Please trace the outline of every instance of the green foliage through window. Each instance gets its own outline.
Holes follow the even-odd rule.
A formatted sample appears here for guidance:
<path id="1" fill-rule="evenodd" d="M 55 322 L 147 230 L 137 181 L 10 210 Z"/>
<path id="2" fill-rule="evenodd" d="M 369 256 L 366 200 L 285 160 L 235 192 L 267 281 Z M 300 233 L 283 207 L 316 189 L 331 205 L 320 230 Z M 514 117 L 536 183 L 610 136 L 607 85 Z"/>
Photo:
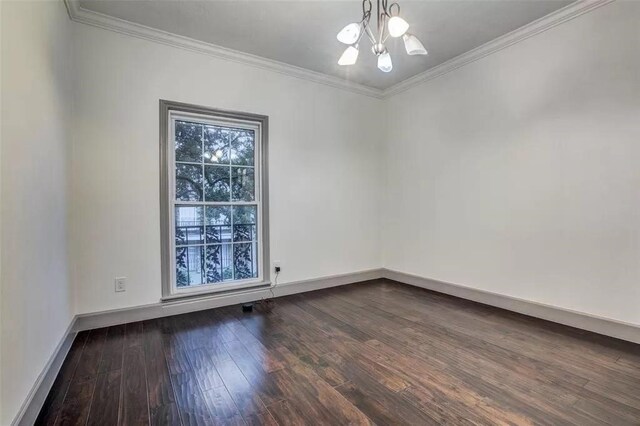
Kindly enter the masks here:
<path id="1" fill-rule="evenodd" d="M 176 120 L 174 124 L 175 168 L 175 204 L 176 286 L 182 287 L 258 278 L 258 204 L 256 200 L 255 161 L 255 132 L 249 129 L 235 128 L 181 120 Z"/>

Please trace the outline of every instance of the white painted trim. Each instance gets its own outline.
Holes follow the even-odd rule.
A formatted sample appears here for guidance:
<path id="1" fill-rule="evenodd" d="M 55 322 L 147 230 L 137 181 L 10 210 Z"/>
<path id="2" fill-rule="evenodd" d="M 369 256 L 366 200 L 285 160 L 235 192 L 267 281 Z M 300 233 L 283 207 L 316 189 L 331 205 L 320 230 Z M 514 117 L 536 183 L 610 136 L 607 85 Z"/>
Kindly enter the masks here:
<path id="1" fill-rule="evenodd" d="M 214 205 L 230 206 L 230 231 L 234 226 L 234 208 L 240 206 L 255 206 L 257 218 L 256 236 L 250 241 L 232 241 L 225 243 L 221 242 L 213 244 L 184 244 L 180 248 L 205 247 L 205 258 L 207 247 L 231 245 L 232 255 L 237 244 L 256 244 L 258 277 L 246 279 L 235 279 L 235 265 L 232 269 L 232 279 L 226 282 L 210 283 L 205 282 L 200 285 L 178 288 L 176 284 L 176 238 L 170 237 L 167 242 L 164 238 L 161 244 L 168 244 L 170 253 L 169 282 L 163 282 L 163 298 L 186 296 L 195 294 L 218 293 L 238 289 L 269 285 L 270 267 L 269 247 L 265 247 L 263 237 L 268 233 L 268 224 L 264 213 L 269 207 L 264 201 L 268 198 L 268 187 L 265 183 L 268 172 L 268 160 L 262 154 L 267 150 L 268 136 L 268 116 L 226 111 L 222 115 L 220 110 L 194 105 L 184 106 L 175 102 L 161 101 L 161 114 L 169 117 L 161 117 L 161 143 L 166 144 L 167 161 L 161 161 L 161 167 L 167 167 L 168 187 L 168 194 L 163 194 L 163 205 L 167 206 L 168 223 L 163 223 L 162 227 L 169 227 L 162 235 L 175 236 L 175 212 L 177 207 L 186 205 L 200 207 L 204 210 Z M 239 166 L 232 163 L 232 150 L 230 146 L 228 163 L 207 163 L 204 157 L 205 142 L 203 133 L 201 145 L 203 160 L 199 162 L 176 161 L 172 139 L 168 136 L 175 134 L 176 121 L 188 121 L 201 124 L 204 133 L 206 126 L 226 127 L 230 126 L 254 132 L 254 166 Z M 206 182 L 206 166 L 228 167 L 230 172 L 229 200 L 222 202 L 213 202 L 205 200 L 205 184 L 203 187 L 203 200 L 185 202 L 176 200 L 176 177 L 173 171 L 178 163 L 195 165 L 201 168 L 203 185 Z M 234 201 L 232 186 L 233 174 L 231 173 L 234 167 L 252 168 L 254 172 L 254 201 Z M 205 281 L 206 273 L 201 271 Z M 202 224 L 207 224 L 204 216 Z"/>
<path id="2" fill-rule="evenodd" d="M 382 90 L 303 68 L 212 44 L 160 30 L 82 8 L 77 0 L 64 0 L 71 20 L 77 22 L 93 26 L 123 34 L 175 47 L 194 52 L 275 72 L 329 86 L 376 98 L 382 98 Z"/>
<path id="3" fill-rule="evenodd" d="M 362 271 L 281 284 L 267 288 L 251 289 L 229 293 L 169 301 L 128 308 L 104 311 L 95 313 L 77 315 L 75 331 L 79 331 L 156 318 L 244 303 L 271 297 L 271 289 L 275 297 L 305 292 L 381 278 L 383 273 L 382 268 Z"/>
<path id="4" fill-rule="evenodd" d="M 418 85 L 441 76 L 461 67 L 476 61 L 545 31 L 609 3 L 615 0 L 578 0 L 541 18 L 458 56 L 394 85 L 383 91 L 383 98 L 387 98 L 410 89 Z"/>
<path id="5" fill-rule="evenodd" d="M 72 320 L 59 343 L 32 388 L 10 426 L 22 426 L 33 425 L 41 409 L 74 340 L 77 332 L 91 329 L 191 312 L 254 301 L 272 296 L 269 288 L 264 288 L 211 296 L 159 303 L 87 314 L 76 315 Z M 382 278 L 383 274 L 382 268 L 362 271 L 281 284 L 271 288 L 275 297 L 283 296 Z"/>
<path id="6" fill-rule="evenodd" d="M 34 424 L 41 409 L 74 340 L 76 334 L 75 330 L 76 326 L 76 317 L 74 317 L 67 328 L 61 340 L 58 344 L 30 391 L 22 405 L 18 413 L 10 425 L 14 426 L 25 426 Z"/>
<path id="7" fill-rule="evenodd" d="M 77 0 L 64 0 L 71 20 L 77 22 L 135 37 L 251 66 L 276 72 L 290 76 L 380 99 L 385 99 L 433 79 L 520 42 L 604 5 L 615 0 L 579 0 L 513 31 L 403 81 L 387 89 L 382 90 L 281 62 L 234 50 L 156 29 L 82 8 Z"/>
<path id="8" fill-rule="evenodd" d="M 633 324 L 557 307 L 458 285 L 382 268 L 306 280 L 282 284 L 272 288 L 275 297 L 278 297 L 371 280 L 383 278 L 477 302 L 515 312 L 640 344 L 640 325 Z M 266 288 L 213 296 L 166 302 L 80 315 L 74 317 L 63 337 L 33 387 L 13 422 L 12 426 L 30 425 L 34 423 L 78 331 L 91 329 L 226 306 L 254 301 L 271 296 L 270 289 Z"/>
<path id="9" fill-rule="evenodd" d="M 640 344 L 640 325 L 629 323 L 550 305 L 540 303 L 450 283 L 435 280 L 393 270 L 383 269 L 384 278 L 473 301 L 534 317 L 624 340 Z"/>

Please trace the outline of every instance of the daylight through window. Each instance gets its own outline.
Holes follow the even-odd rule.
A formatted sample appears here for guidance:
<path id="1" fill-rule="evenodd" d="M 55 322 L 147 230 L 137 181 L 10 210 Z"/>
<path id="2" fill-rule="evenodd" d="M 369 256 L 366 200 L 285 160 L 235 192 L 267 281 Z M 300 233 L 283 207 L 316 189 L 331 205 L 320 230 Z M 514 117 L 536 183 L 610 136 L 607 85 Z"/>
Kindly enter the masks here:
<path id="1" fill-rule="evenodd" d="M 167 135 L 170 149 L 170 204 L 172 271 L 171 293 L 208 288 L 212 290 L 258 283 L 263 280 L 262 242 L 261 237 L 263 223 L 260 164 L 262 125 L 258 122 L 177 111 L 169 111 Z"/>

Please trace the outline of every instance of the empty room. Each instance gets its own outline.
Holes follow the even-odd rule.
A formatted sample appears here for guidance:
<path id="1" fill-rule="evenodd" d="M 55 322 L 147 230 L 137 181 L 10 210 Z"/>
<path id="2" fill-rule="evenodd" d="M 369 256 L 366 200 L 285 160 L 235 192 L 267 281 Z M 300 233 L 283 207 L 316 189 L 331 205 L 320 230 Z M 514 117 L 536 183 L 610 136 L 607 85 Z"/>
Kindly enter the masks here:
<path id="1" fill-rule="evenodd" d="M 0 426 L 47 425 L 640 425 L 640 0 L 0 0 Z"/>

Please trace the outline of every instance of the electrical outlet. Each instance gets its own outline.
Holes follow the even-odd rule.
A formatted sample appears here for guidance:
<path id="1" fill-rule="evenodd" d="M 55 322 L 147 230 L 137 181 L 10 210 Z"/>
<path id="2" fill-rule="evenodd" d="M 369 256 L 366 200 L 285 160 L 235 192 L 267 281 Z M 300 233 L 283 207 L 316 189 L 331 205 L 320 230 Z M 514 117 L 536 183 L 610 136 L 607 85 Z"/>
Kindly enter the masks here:
<path id="1" fill-rule="evenodd" d="M 281 262 L 279 261 L 275 261 L 273 262 L 274 270 L 277 274 L 278 273 L 281 271 Z"/>
<path id="2" fill-rule="evenodd" d="M 119 277 L 115 278 L 115 292 L 125 292 L 126 290 L 126 277 Z"/>

